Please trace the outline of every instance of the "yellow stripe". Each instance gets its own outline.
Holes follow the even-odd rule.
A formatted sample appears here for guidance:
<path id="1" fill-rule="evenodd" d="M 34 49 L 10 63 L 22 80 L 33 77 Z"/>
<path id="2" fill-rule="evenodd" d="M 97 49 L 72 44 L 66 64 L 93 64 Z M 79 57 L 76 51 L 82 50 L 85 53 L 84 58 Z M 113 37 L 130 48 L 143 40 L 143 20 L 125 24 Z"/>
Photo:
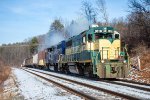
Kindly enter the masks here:
<path id="1" fill-rule="evenodd" d="M 79 63 L 88 62 L 93 62 L 90 60 L 87 60 L 83 61 L 79 61 Z"/>

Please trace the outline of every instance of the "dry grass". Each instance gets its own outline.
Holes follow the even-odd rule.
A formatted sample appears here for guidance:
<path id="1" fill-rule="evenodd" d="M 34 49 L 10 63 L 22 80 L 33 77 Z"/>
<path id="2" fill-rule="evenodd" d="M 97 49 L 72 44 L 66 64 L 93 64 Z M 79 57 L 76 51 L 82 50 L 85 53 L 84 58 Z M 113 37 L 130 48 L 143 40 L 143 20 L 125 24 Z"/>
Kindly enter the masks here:
<path id="1" fill-rule="evenodd" d="M 141 68 L 142 70 L 148 67 L 149 69 L 150 67 L 150 48 L 147 48 L 147 47 L 143 45 L 139 45 L 138 47 L 133 49 L 134 58 L 135 57 L 140 56 Z"/>
<path id="2" fill-rule="evenodd" d="M 133 80 L 134 81 L 144 83 L 150 84 L 150 70 L 148 69 L 147 69 L 140 71 L 134 69 L 133 71 L 132 69 L 128 77 L 128 78 Z"/>
<path id="3" fill-rule="evenodd" d="M 11 71 L 10 67 L 4 66 L 6 67 L 1 67 L 0 70 L 0 84 L 2 84 L 8 77 Z"/>
<path id="4" fill-rule="evenodd" d="M 149 50 L 141 56 L 141 65 L 142 69 L 149 68 L 150 70 L 150 50 Z"/>
<path id="5" fill-rule="evenodd" d="M 133 58 L 135 57 L 136 58 L 138 56 L 140 56 L 141 68 L 141 70 L 139 71 L 135 69 L 131 70 L 131 72 L 129 76 L 129 78 L 131 78 L 133 80 L 146 83 L 150 84 L 150 48 L 146 48 L 146 46 L 141 45 L 139 46 L 133 50 L 135 54 Z M 137 62 L 133 60 L 132 62 L 134 63 L 138 63 Z"/>
<path id="6" fill-rule="evenodd" d="M 8 78 L 11 72 L 11 68 L 8 66 L 3 66 L 5 65 L 1 62 L 3 61 L 0 61 L 0 93 L 3 92 L 3 85 L 2 85 L 4 81 Z"/>

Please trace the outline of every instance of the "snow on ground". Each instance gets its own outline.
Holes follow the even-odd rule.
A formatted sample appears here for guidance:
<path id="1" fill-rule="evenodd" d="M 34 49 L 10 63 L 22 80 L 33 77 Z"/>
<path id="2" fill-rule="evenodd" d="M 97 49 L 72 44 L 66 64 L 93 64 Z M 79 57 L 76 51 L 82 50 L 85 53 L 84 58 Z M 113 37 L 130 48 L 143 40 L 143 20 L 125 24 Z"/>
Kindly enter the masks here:
<path id="1" fill-rule="evenodd" d="M 52 72 L 48 72 L 36 69 L 32 69 L 35 70 L 37 70 L 42 72 L 49 73 L 54 75 L 59 76 L 66 78 L 67 78 L 81 82 L 89 84 L 100 87 L 110 90 L 115 91 L 117 92 L 126 94 L 135 96 L 140 98 L 149 99 L 150 97 L 150 92 L 142 91 L 144 90 L 134 89 L 126 86 L 114 85 L 116 84 L 107 83 L 99 81 L 89 80 L 81 78 L 79 78 L 75 77 L 62 74 Z"/>
<path id="2" fill-rule="evenodd" d="M 31 74 L 29 74 L 29 73 L 22 70 L 21 69 L 13 68 L 12 71 L 16 77 L 17 81 L 16 79 L 16 85 L 17 83 L 19 90 L 20 88 L 21 93 L 24 97 L 24 99 L 31 100 L 80 100 L 81 98 L 72 94 L 71 94 L 64 90 L 59 87 L 57 87 L 54 85 L 46 81 Z"/>
<path id="3" fill-rule="evenodd" d="M 32 71 L 29 71 L 35 73 L 41 76 L 43 76 L 48 79 L 52 80 L 56 82 L 64 85 L 73 89 L 87 94 L 91 96 L 94 96 L 96 98 L 101 98 L 102 100 L 102 98 L 106 100 L 111 99 L 111 100 L 116 99 L 121 100 L 122 98 L 115 96 L 109 94 L 104 92 L 92 89 L 91 89 L 87 87 L 81 86 L 83 85 L 78 85 L 78 84 L 67 81 L 59 78 L 53 77 L 51 77 L 51 76 L 36 72 Z"/>

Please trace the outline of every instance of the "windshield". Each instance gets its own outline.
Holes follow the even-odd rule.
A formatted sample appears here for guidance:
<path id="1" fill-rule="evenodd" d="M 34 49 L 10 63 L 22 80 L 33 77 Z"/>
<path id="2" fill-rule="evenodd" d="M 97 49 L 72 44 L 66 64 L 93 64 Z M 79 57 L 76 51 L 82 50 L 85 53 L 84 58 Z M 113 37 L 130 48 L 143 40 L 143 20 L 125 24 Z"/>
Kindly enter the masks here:
<path id="1" fill-rule="evenodd" d="M 112 34 L 107 34 L 99 33 L 95 33 L 95 39 L 112 39 Z"/>

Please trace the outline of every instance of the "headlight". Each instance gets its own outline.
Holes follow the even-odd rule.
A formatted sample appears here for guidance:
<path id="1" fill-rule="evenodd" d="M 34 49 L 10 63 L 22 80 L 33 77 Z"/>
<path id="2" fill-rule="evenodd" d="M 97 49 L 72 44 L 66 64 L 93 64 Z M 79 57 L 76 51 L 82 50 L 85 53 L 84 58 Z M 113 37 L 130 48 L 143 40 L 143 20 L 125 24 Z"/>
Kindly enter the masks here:
<path id="1" fill-rule="evenodd" d="M 123 63 L 126 63 L 126 60 L 124 60 Z"/>
<path id="2" fill-rule="evenodd" d="M 104 60 L 101 60 L 101 63 L 104 63 Z"/>

